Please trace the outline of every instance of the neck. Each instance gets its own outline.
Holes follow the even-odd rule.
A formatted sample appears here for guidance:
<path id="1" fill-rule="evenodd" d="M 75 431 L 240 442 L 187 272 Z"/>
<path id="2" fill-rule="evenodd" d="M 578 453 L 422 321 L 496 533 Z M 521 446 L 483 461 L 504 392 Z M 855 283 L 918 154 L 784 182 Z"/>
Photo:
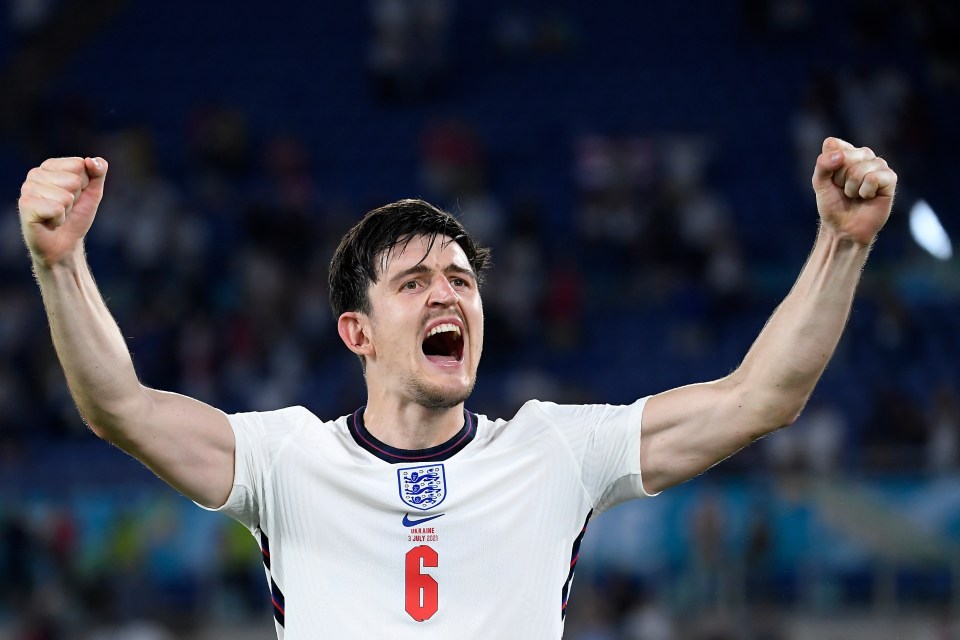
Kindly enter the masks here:
<path id="1" fill-rule="evenodd" d="M 363 417 L 364 426 L 375 437 L 384 443 L 396 448 L 410 450 L 425 449 L 444 443 L 455 435 L 464 425 L 463 403 L 447 409 L 430 409 L 410 401 L 400 402 L 370 396 Z"/>

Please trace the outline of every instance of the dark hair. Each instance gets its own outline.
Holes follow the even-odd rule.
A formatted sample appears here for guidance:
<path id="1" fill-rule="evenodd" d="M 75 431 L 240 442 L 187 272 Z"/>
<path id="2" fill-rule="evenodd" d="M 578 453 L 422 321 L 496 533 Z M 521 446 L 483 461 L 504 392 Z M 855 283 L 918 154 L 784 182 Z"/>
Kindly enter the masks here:
<path id="1" fill-rule="evenodd" d="M 457 243 L 463 250 L 479 284 L 483 278 L 483 272 L 490 264 L 490 249 L 477 245 L 454 216 L 422 200 L 404 199 L 369 211 L 342 239 L 331 260 L 329 272 L 329 295 L 334 318 L 348 311 L 370 312 L 370 303 L 368 292 L 369 285 L 376 282 L 381 274 L 391 251 L 398 247 L 403 248 L 417 235 L 429 236 L 431 249 L 438 236 L 447 236 Z"/>

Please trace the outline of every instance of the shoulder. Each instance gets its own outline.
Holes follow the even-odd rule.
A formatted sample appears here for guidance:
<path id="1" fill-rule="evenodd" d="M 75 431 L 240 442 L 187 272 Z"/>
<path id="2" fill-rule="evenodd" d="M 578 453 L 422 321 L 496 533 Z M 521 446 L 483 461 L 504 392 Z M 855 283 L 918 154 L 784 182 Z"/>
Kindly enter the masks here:
<path id="1" fill-rule="evenodd" d="M 539 435 L 551 438 L 578 426 L 582 427 L 590 423 L 590 405 L 567 405 L 538 400 L 529 400 L 522 405 L 511 418 L 490 419 L 483 415 L 478 415 L 478 436 L 482 439 L 486 437 L 492 439 L 519 438 L 528 443 L 534 438 Z"/>
<path id="2" fill-rule="evenodd" d="M 227 415 L 232 427 L 238 436 L 242 433 L 254 438 L 270 441 L 288 440 L 299 435 L 317 435 L 339 431 L 346 431 L 346 418 L 342 417 L 329 421 L 322 420 L 304 406 L 293 406 L 274 410 L 236 413 Z"/>
<path id="3" fill-rule="evenodd" d="M 478 434 L 488 431 L 500 432 L 515 425 L 529 425 L 549 422 L 551 407 L 558 407 L 554 404 L 537 400 L 531 400 L 524 403 L 511 418 L 490 418 L 483 414 L 476 414 Z M 549 405 L 546 409 L 544 405 Z"/>
<path id="4" fill-rule="evenodd" d="M 560 404 L 547 401 L 533 400 L 526 402 L 509 422 L 543 422 L 560 426 L 571 424 L 591 425 L 596 426 L 608 421 L 623 418 L 627 419 L 634 418 L 639 419 L 647 398 L 642 398 L 629 405 L 593 404 Z"/>

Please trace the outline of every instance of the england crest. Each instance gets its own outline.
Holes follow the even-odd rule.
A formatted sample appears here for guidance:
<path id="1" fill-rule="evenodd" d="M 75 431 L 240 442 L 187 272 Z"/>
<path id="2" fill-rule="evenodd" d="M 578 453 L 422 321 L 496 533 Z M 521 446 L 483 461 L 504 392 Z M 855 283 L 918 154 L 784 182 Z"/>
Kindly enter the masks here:
<path id="1" fill-rule="evenodd" d="M 443 464 L 436 463 L 414 467 L 397 469 L 400 498 L 406 505 L 421 510 L 428 510 L 440 504 L 446 496 L 445 481 L 445 474 Z"/>

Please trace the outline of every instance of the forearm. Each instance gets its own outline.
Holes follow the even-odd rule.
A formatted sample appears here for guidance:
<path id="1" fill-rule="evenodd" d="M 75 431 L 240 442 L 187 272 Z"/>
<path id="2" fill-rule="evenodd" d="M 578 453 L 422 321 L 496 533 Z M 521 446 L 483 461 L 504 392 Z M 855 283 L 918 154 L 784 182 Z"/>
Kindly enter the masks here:
<path id="1" fill-rule="evenodd" d="M 47 265 L 34 261 L 34 272 L 40 287 L 54 345 L 65 374 L 69 388 L 80 412 L 98 435 L 113 440 L 118 436 L 117 429 L 133 415 L 145 400 L 144 391 L 137 378 L 130 355 L 120 330 L 103 301 L 80 247 L 65 260 L 55 265 Z"/>
<path id="2" fill-rule="evenodd" d="M 655 492 L 690 478 L 766 434 L 794 421 L 802 409 L 835 349 L 847 319 L 868 248 L 848 241 L 840 242 L 827 230 L 821 228 L 813 249 L 794 286 L 768 321 L 738 368 L 722 379 L 666 391 L 650 399 L 644 411 L 641 453 L 645 489 Z"/>
<path id="3" fill-rule="evenodd" d="M 821 224 L 814 247 L 793 288 L 766 324 L 739 367 L 722 379 L 666 391 L 651 398 L 644 408 L 640 457 L 647 491 L 657 491 L 694 476 L 764 435 L 795 420 L 804 406 L 834 352 L 849 315 L 852 301 L 870 246 L 890 215 L 897 179 L 896 174 L 867 147 L 857 148 L 837 138 L 826 138 L 812 178 Z"/>
<path id="4" fill-rule="evenodd" d="M 741 399 L 759 422 L 758 427 L 763 431 L 791 423 L 798 416 L 834 352 L 848 318 L 856 288 L 870 247 L 847 240 L 840 240 L 832 230 L 821 227 L 815 245 L 798 279 L 789 293 L 771 317 L 731 379 L 741 389 Z"/>

